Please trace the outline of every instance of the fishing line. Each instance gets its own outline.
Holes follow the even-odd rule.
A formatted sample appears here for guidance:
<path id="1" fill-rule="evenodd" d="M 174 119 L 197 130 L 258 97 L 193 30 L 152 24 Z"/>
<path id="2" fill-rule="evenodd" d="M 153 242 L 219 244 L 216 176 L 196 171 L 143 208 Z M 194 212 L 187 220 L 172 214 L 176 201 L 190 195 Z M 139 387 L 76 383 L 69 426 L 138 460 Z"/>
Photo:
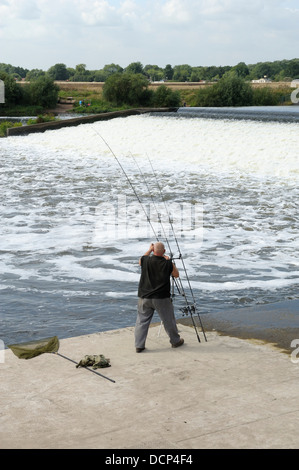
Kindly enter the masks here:
<path id="1" fill-rule="evenodd" d="M 170 258 L 172 259 L 172 254 L 169 242 L 163 225 L 162 222 L 160 214 L 158 210 L 151 191 L 148 184 L 146 179 L 137 161 L 134 157 L 130 151 L 130 153 L 131 157 L 136 165 L 144 182 L 146 186 L 152 202 L 153 204 L 158 217 L 158 220 L 161 226 L 164 236 L 166 243 L 167 243 L 170 254 Z"/>
<path id="2" fill-rule="evenodd" d="M 116 160 L 121 169 L 130 185 L 139 203 L 142 208 L 147 220 L 151 227 L 155 236 L 157 241 L 159 241 L 158 237 L 152 224 L 147 212 L 144 207 L 132 183 L 126 172 L 115 154 L 112 149 L 106 141 L 99 132 L 98 132 L 94 129 L 97 135 L 101 138 L 112 154 Z"/>
<path id="3" fill-rule="evenodd" d="M 149 157 L 147 156 L 148 159 L 151 166 L 154 177 L 155 177 L 156 183 L 160 193 L 160 196 L 164 204 L 168 218 L 169 223 L 171 227 L 173 234 L 177 247 L 179 255 L 179 259 L 181 259 L 184 270 L 189 287 L 192 297 L 194 304 L 196 303 L 195 300 L 193 292 L 189 279 L 185 265 L 181 252 L 177 238 L 174 229 L 173 225 L 164 196 L 163 196 L 161 188 L 155 171 L 153 167 L 152 163 Z"/>

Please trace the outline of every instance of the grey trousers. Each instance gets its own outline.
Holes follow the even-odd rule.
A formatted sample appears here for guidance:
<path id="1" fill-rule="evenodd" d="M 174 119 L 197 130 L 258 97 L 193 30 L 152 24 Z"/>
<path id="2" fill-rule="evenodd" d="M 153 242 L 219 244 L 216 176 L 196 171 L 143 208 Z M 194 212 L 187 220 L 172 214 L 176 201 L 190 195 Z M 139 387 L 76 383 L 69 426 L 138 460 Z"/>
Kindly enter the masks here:
<path id="1" fill-rule="evenodd" d="M 148 299 L 138 298 L 138 306 L 137 317 L 135 327 L 135 348 L 144 348 L 149 328 L 153 315 L 156 310 L 162 322 L 171 344 L 177 344 L 180 340 L 180 336 L 178 332 L 177 326 L 174 314 L 173 304 L 170 298 L 158 299 Z"/>

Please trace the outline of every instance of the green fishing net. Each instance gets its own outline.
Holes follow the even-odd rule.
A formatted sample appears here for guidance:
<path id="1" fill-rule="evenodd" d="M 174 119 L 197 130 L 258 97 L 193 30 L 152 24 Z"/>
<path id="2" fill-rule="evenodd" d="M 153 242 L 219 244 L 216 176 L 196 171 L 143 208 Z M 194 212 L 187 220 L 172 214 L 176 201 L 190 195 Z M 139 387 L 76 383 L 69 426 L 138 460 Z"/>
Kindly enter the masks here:
<path id="1" fill-rule="evenodd" d="M 23 343 L 8 345 L 8 346 L 18 358 L 23 359 L 30 359 L 44 353 L 54 353 L 58 351 L 59 347 L 59 341 L 57 336 L 52 337 Z"/>

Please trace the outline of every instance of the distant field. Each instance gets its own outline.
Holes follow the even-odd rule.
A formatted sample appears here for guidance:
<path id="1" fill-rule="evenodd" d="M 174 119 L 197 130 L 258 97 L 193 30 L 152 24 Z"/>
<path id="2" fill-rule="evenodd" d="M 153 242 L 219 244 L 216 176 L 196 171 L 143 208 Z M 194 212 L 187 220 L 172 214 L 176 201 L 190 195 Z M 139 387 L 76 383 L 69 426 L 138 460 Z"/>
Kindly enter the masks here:
<path id="1" fill-rule="evenodd" d="M 96 91 L 98 92 L 102 90 L 104 82 L 73 82 L 57 81 L 55 82 L 59 87 L 60 89 L 65 91 L 69 90 L 86 91 Z M 208 82 L 204 83 L 200 82 L 159 82 L 155 83 L 151 83 L 148 87 L 154 89 L 163 84 L 170 88 L 178 90 L 181 89 L 187 90 L 187 89 L 191 90 L 198 89 L 204 87 L 213 85 L 213 82 Z M 278 88 L 283 88 L 291 86 L 291 82 L 272 82 L 270 83 L 251 83 L 252 87 L 257 88 L 263 87 Z"/>

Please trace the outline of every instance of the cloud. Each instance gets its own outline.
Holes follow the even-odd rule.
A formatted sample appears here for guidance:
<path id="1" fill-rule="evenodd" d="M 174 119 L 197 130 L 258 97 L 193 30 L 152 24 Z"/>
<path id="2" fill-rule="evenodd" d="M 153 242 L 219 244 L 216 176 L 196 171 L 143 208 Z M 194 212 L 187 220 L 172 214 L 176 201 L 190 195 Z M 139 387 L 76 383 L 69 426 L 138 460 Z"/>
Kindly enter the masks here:
<path id="1" fill-rule="evenodd" d="M 107 63 L 118 63 L 123 66 L 135 61 L 141 61 L 144 65 L 151 63 L 163 66 L 168 63 L 175 65 L 186 63 L 193 65 L 234 65 L 240 61 L 251 63 L 259 61 L 298 57 L 298 30 L 299 17 L 298 0 L 179 0 L 0 0 L 0 21 L 1 61 L 30 68 L 41 68 L 46 69 L 52 65 L 62 62 L 72 67 L 83 62 L 91 69 L 103 67 Z"/>
<path id="2" fill-rule="evenodd" d="M 169 0 L 160 6 L 161 10 L 160 15 L 161 13 L 160 21 L 165 23 L 176 24 L 174 25 L 181 24 L 186 24 L 190 22 L 192 18 L 191 12 L 187 2 L 182 0 Z"/>
<path id="3" fill-rule="evenodd" d="M 28 20 L 34 20 L 40 17 L 40 11 L 37 0 L 0 0 L 0 15 L 2 22 L 15 19 Z"/>
<path id="4" fill-rule="evenodd" d="M 78 11 L 79 17 L 81 17 L 83 23 L 89 26 L 102 25 L 107 25 L 111 26 L 119 23 L 117 11 L 115 7 L 109 4 L 109 2 L 105 0 L 78 0 L 74 2 L 74 4 Z"/>

